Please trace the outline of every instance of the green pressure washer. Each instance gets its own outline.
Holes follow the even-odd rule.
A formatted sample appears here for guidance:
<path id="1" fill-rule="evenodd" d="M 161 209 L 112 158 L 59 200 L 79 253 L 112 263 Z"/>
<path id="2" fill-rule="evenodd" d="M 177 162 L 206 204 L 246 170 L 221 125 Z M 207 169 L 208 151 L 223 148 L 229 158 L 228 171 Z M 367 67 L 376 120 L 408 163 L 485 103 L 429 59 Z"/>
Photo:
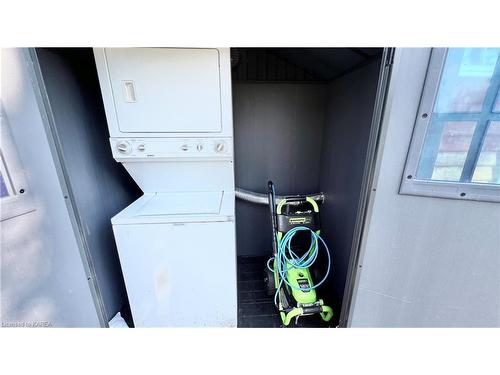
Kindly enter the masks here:
<path id="1" fill-rule="evenodd" d="M 330 255 L 328 247 L 320 235 L 319 205 L 310 197 L 300 195 L 281 198 L 276 206 L 275 198 L 276 196 L 273 181 L 268 181 L 268 193 L 271 221 L 273 232 L 273 255 L 267 262 L 267 278 L 268 289 L 274 293 L 274 301 L 284 325 L 288 326 L 292 319 L 308 315 L 319 314 L 324 321 L 329 321 L 333 316 L 333 311 L 331 307 L 325 305 L 322 299 L 318 299 L 316 290 L 327 278 L 330 271 Z M 326 272 L 322 278 L 315 272 L 318 268 L 312 268 L 318 257 L 320 242 L 328 257 Z M 314 272 L 317 283 L 312 281 Z"/>

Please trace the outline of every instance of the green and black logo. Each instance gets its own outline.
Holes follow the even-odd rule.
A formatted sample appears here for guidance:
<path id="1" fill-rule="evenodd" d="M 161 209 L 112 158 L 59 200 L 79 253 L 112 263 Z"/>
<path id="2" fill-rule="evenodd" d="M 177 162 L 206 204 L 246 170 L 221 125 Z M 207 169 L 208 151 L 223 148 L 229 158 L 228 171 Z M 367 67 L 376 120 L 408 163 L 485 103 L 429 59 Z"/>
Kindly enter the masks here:
<path id="1" fill-rule="evenodd" d="M 289 224 L 291 225 L 295 225 L 299 224 L 302 225 L 307 224 L 311 224 L 312 220 L 312 218 L 310 217 L 290 217 L 289 220 Z"/>

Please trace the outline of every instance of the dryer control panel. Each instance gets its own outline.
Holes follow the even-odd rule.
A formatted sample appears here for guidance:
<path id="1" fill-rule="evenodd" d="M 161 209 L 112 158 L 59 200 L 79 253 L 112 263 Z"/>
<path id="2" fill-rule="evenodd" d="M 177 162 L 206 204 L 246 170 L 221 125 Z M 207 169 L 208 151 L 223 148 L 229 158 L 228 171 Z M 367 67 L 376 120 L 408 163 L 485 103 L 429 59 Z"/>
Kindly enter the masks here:
<path id="1" fill-rule="evenodd" d="M 114 158 L 118 160 L 129 159 L 172 159 L 197 158 L 222 159 L 232 159 L 233 151 L 232 138 L 110 138 L 111 146 Z"/>

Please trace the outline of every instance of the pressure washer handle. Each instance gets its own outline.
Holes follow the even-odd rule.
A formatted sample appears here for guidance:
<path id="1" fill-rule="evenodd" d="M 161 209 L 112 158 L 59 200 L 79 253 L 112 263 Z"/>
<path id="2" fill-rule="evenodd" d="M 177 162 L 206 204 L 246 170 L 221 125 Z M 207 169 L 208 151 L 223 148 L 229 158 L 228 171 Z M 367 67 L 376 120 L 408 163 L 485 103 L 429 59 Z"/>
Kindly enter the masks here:
<path id="1" fill-rule="evenodd" d="M 273 246 L 273 255 L 276 255 L 278 251 L 277 236 L 277 220 L 276 211 L 275 196 L 275 192 L 274 185 L 272 181 L 268 181 L 268 197 L 270 212 L 271 223 L 272 227 L 273 241 L 272 240 Z"/>

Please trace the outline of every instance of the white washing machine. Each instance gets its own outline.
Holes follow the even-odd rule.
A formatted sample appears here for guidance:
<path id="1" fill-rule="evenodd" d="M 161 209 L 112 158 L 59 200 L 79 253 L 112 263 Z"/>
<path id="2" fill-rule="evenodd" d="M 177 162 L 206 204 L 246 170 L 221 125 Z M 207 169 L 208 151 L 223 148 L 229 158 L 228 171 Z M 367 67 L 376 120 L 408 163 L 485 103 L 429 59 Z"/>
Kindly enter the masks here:
<path id="1" fill-rule="evenodd" d="M 236 326 L 237 317 L 235 228 L 234 217 L 234 177 L 229 49 L 130 48 L 126 49 L 95 49 L 94 53 L 111 137 L 110 142 L 114 158 L 121 162 L 144 192 L 143 196 L 111 219 L 135 327 L 165 327 Z"/>

